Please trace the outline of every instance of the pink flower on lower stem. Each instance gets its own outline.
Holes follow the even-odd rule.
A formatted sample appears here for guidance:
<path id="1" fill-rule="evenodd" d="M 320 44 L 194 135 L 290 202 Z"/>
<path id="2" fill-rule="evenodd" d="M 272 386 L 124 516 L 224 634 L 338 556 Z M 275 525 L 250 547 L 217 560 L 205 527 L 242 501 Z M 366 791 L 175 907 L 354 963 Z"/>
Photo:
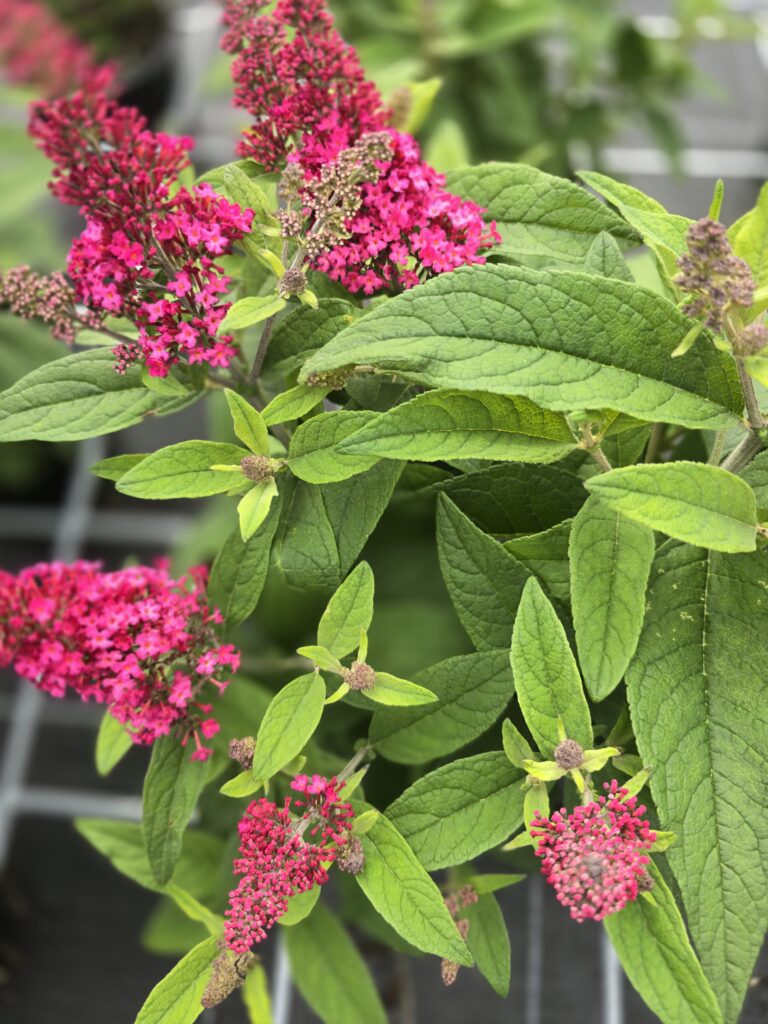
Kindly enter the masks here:
<path id="1" fill-rule="evenodd" d="M 328 881 L 328 868 L 337 856 L 337 846 L 347 843 L 353 813 L 349 804 L 340 801 L 339 794 L 344 785 L 320 776 L 297 776 L 291 785 L 300 792 L 306 793 L 308 780 L 313 792 L 308 801 L 300 801 L 287 797 L 282 808 L 266 798 L 251 802 L 238 827 L 241 841 L 239 858 L 234 861 L 234 873 L 241 876 L 237 887 L 230 893 L 229 906 L 226 912 L 225 942 L 234 953 L 244 954 L 256 943 L 264 940 L 272 926 L 286 911 L 290 897 Z M 294 817 L 290 811 L 298 811 L 300 816 Z"/>
<path id="2" fill-rule="evenodd" d="M 194 760 L 205 760 L 212 752 L 200 739 L 210 739 L 219 729 L 204 694 L 224 690 L 228 681 L 225 674 L 238 669 L 239 657 L 231 645 L 218 645 L 215 627 L 222 617 L 208 605 L 205 594 L 206 570 L 200 567 L 178 580 L 172 578 L 165 567 L 133 567 L 110 573 L 102 571 L 99 563 L 79 562 L 69 565 L 56 563 L 34 565 L 15 576 L 0 571 L 0 667 L 11 665 L 38 688 L 58 698 L 75 691 L 82 699 L 106 704 L 112 716 L 127 726 L 135 743 L 148 744 L 172 732 L 185 746 L 192 741 Z"/>
<path id="3" fill-rule="evenodd" d="M 579 922 L 589 919 L 599 920 L 622 909 L 627 903 L 636 900 L 650 859 L 647 853 L 657 837 L 644 816 L 646 809 L 643 805 L 637 806 L 637 799 L 614 780 L 604 786 L 608 794 L 588 804 L 577 806 L 569 814 L 564 808 L 547 818 L 537 813 L 530 833 L 537 841 L 536 855 L 541 858 L 543 876 L 555 889 L 559 901 L 570 910 L 571 916 Z"/>

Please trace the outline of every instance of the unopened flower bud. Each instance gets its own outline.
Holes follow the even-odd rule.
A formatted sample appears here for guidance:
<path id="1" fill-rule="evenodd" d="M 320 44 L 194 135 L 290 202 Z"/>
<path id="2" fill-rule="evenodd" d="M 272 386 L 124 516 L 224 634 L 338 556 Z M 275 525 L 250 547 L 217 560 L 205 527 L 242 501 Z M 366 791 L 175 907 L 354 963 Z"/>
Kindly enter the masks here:
<path id="1" fill-rule="evenodd" d="M 637 881 L 638 889 L 640 893 L 652 891 L 655 884 L 653 878 L 645 868 L 642 873 L 638 877 Z"/>
<path id="2" fill-rule="evenodd" d="M 240 467 L 244 475 L 250 480 L 257 483 L 263 483 L 271 480 L 274 476 L 274 471 L 272 461 L 269 457 L 261 455 L 248 455 L 241 460 Z"/>
<path id="3" fill-rule="evenodd" d="M 577 769 L 582 765 L 584 757 L 584 751 L 580 744 L 571 739 L 565 739 L 558 744 L 554 751 L 554 758 L 558 766 L 565 771 Z"/>
<path id="4" fill-rule="evenodd" d="M 452 985 L 456 980 L 460 965 L 456 962 L 445 959 L 443 959 L 441 963 L 441 976 L 443 983 L 446 987 Z"/>
<path id="5" fill-rule="evenodd" d="M 376 675 L 375 671 L 371 666 L 364 662 L 355 661 L 350 668 L 344 670 L 343 675 L 344 680 L 351 690 L 360 691 L 370 690 L 374 687 L 376 680 Z"/>
<path id="6" fill-rule="evenodd" d="M 201 998 L 201 1005 L 207 1009 L 217 1006 L 244 983 L 248 970 L 256 959 L 255 955 L 249 952 L 238 956 L 226 949 L 216 959 L 213 963 L 211 976 Z"/>
<path id="7" fill-rule="evenodd" d="M 356 875 L 361 872 L 365 864 L 365 857 L 362 844 L 360 840 L 357 836 L 351 835 L 345 844 L 339 848 L 336 858 L 336 863 L 340 870 L 351 875 Z"/>
<path id="8" fill-rule="evenodd" d="M 279 291 L 282 296 L 294 296 L 299 295 L 307 289 L 307 280 L 306 276 L 302 270 L 298 268 L 291 268 L 286 271 L 279 283 Z"/>
<path id="9" fill-rule="evenodd" d="M 228 753 L 230 758 L 240 764 L 244 771 L 248 771 L 252 766 L 256 742 L 254 738 L 249 736 L 242 739 L 232 739 L 229 744 Z"/>
<path id="10" fill-rule="evenodd" d="M 461 906 L 465 908 L 473 904 L 477 903 L 479 898 L 476 890 L 473 885 L 467 883 L 459 892 L 459 898 L 461 902 Z"/>
<path id="11" fill-rule="evenodd" d="M 755 322 L 745 327 L 734 340 L 734 350 L 737 355 L 742 356 L 746 356 L 755 355 L 761 352 L 768 344 L 768 328 L 764 323 Z"/>

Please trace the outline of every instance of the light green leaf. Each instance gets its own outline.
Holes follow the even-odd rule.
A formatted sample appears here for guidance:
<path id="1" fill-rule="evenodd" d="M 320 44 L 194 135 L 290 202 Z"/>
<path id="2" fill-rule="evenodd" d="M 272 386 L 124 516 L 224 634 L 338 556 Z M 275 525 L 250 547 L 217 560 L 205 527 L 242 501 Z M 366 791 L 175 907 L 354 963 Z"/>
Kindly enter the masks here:
<path id="1" fill-rule="evenodd" d="M 274 221 L 272 214 L 273 205 L 265 192 L 257 182 L 245 172 L 243 165 L 247 165 L 252 162 L 241 161 L 228 164 L 223 169 L 223 177 L 224 194 L 233 202 L 237 204 L 243 209 L 249 209 L 254 211 L 257 223 L 265 221 Z"/>
<path id="2" fill-rule="evenodd" d="M 629 904 L 618 913 L 605 917 L 604 926 L 630 980 L 652 1012 L 665 1024 L 720 1024 L 722 1016 L 715 997 L 688 938 L 685 926 L 672 894 L 658 869 L 652 862 L 648 868 L 654 883 L 652 892 L 653 902 L 640 898 Z"/>
<path id="3" fill-rule="evenodd" d="M 755 495 L 757 506 L 761 513 L 768 509 L 768 452 L 760 452 L 754 458 L 742 471 L 742 476 L 752 489 Z"/>
<path id="4" fill-rule="evenodd" d="M 680 887 L 688 923 L 707 976 L 729 1023 L 737 1019 L 754 962 L 762 944 L 768 913 L 768 818 L 765 813 L 765 779 L 768 772 L 768 716 L 765 699 L 765 667 L 768 656 L 768 569 L 765 552 L 731 556 L 668 542 L 657 556 L 649 593 L 649 603 L 638 649 L 626 675 L 630 707 L 639 752 L 645 764 L 653 766 L 650 787 L 662 826 L 678 835 L 667 855 Z"/>
<path id="5" fill-rule="evenodd" d="M 312 672 L 294 680 L 282 688 L 271 701 L 259 728 L 252 769 L 253 778 L 258 780 L 269 779 L 301 751 L 312 736 L 321 718 L 325 699 L 325 685 L 318 673 Z"/>
<path id="6" fill-rule="evenodd" d="M 172 881 L 165 886 L 164 892 L 169 896 L 188 918 L 204 925 L 209 934 L 216 936 L 220 938 L 224 928 L 224 919 L 211 911 L 187 891 Z"/>
<path id="7" fill-rule="evenodd" d="M 511 764 L 503 751 L 493 751 L 454 761 L 420 778 L 407 789 L 388 807 L 386 814 L 408 843 L 425 868 L 431 870 L 463 864 L 507 839 L 522 823 L 523 796 L 520 784 L 525 774 Z"/>
<path id="8" fill-rule="evenodd" d="M 587 690 L 593 700 L 600 701 L 609 695 L 621 681 L 637 645 L 645 609 L 645 593 L 655 549 L 654 537 L 651 529 L 626 517 L 594 497 L 590 497 L 574 520 L 570 538 L 571 585 L 573 617 L 579 661 Z"/>
<path id="9" fill-rule="evenodd" d="M 480 530 L 444 496 L 439 495 L 437 505 L 437 540 L 441 571 L 457 614 L 468 634 L 478 649 L 500 649 L 508 646 L 514 619 L 523 589 L 530 576 L 528 570 L 492 538 Z"/>
<path id="10" fill-rule="evenodd" d="M 211 966 L 220 951 L 216 937 L 210 937 L 197 945 L 153 988 L 135 1020 L 135 1024 L 192 1024 L 204 1010 L 200 1001 L 209 979 Z"/>
<path id="11" fill-rule="evenodd" d="M 250 795 L 263 787 L 265 780 L 255 779 L 250 770 L 242 772 L 228 780 L 220 787 L 219 792 L 223 795 L 234 798 L 241 798 Z"/>
<path id="12" fill-rule="evenodd" d="M 119 479 L 116 485 L 117 490 L 133 497 L 155 499 L 198 498 L 225 492 L 246 482 L 240 469 L 229 472 L 215 471 L 209 467 L 217 464 L 238 465 L 247 452 L 243 449 L 234 445 L 207 441 L 185 441 L 161 449 L 147 456 Z"/>
<path id="13" fill-rule="evenodd" d="M 583 266 L 585 272 L 626 281 L 633 281 L 633 275 L 623 256 L 619 246 L 613 237 L 605 232 L 601 232 L 595 238 L 586 255 Z"/>
<path id="14" fill-rule="evenodd" d="M 760 288 L 768 284 L 768 184 L 763 184 L 758 199 L 753 209 L 740 218 L 729 230 L 729 238 L 735 253 L 749 264 L 757 287 Z"/>
<path id="15" fill-rule="evenodd" d="M 392 706 L 416 706 L 431 703 L 437 700 L 437 696 L 431 690 L 388 673 L 376 672 L 376 683 L 370 690 L 361 691 L 365 697 L 377 703 Z"/>
<path id="16" fill-rule="evenodd" d="M 245 544 L 249 541 L 265 522 L 270 511 L 272 503 L 278 494 L 277 486 L 273 478 L 253 486 L 237 504 L 241 538 Z"/>
<path id="17" fill-rule="evenodd" d="M 103 715 L 97 736 L 95 752 L 95 760 L 98 773 L 103 776 L 107 776 L 133 745 L 132 737 L 123 724 L 116 720 L 109 711 L 105 711 Z"/>
<path id="18" fill-rule="evenodd" d="M 343 667 L 341 662 L 324 647 L 317 645 L 307 645 L 297 649 L 297 653 L 313 662 L 321 670 L 334 672 L 340 674 Z"/>
<path id="19" fill-rule="evenodd" d="M 319 414 L 299 425 L 292 437 L 288 452 L 288 465 L 294 475 L 309 483 L 318 484 L 338 482 L 368 470 L 379 461 L 379 456 L 352 454 L 342 451 L 339 446 L 341 442 L 375 417 L 375 413 L 361 410 L 352 412 L 340 411 Z"/>
<path id="20" fill-rule="evenodd" d="M 167 736 L 155 742 L 149 767 L 144 781 L 143 796 L 142 832 L 148 859 L 156 881 L 162 885 L 170 880 L 181 852 L 183 833 L 196 805 L 199 794 L 208 779 L 209 767 L 207 763 L 190 760 L 190 746 L 182 747 L 177 737 Z"/>
<path id="21" fill-rule="evenodd" d="M 269 437 L 266 424 L 260 413 L 243 397 L 230 389 L 225 389 L 224 393 L 232 415 L 235 433 L 239 440 L 253 453 L 268 456 L 270 452 Z"/>
<path id="22" fill-rule="evenodd" d="M 232 531 L 214 561 L 208 585 L 208 595 L 210 603 L 220 610 L 228 627 L 233 627 L 248 619 L 258 603 L 267 577 L 273 538 L 278 524 L 278 502 L 275 501 L 263 523 L 247 542 L 243 541 L 239 527 Z"/>
<path id="23" fill-rule="evenodd" d="M 262 415 L 264 422 L 269 426 L 299 419 L 320 404 L 332 389 L 301 384 L 279 394 L 264 408 Z"/>
<path id="24" fill-rule="evenodd" d="M 553 258 L 571 263 L 582 263 L 594 239 L 603 231 L 631 240 L 635 235 L 630 226 L 581 187 L 568 180 L 548 174 L 526 164 L 488 163 L 458 170 L 448 175 L 448 188 L 485 208 L 487 218 L 495 220 L 503 241 L 500 250 L 520 262 L 531 256 Z"/>
<path id="25" fill-rule="evenodd" d="M 322 906 L 317 906 L 311 915 L 286 933 L 286 941 L 292 976 L 303 998 L 324 1024 L 386 1024 L 387 1017 L 367 965 L 338 918 Z"/>
<path id="26" fill-rule="evenodd" d="M 71 441 L 111 433 L 139 422 L 148 416 L 168 413 L 189 403 L 196 396 L 172 397 L 161 395 L 144 387 L 138 367 L 131 367 L 123 376 L 114 370 L 114 357 L 111 351 L 99 349 L 81 352 L 48 362 L 27 374 L 0 395 L 0 441 L 6 442 L 32 439 L 52 441 Z"/>
<path id="27" fill-rule="evenodd" d="M 514 381 L 514 392 L 550 409 L 567 413 L 579 408 L 609 408 L 641 418 L 710 429 L 735 426 L 743 406 L 733 360 L 709 345 L 700 345 L 684 359 L 672 360 L 670 354 L 693 323 L 665 298 L 631 283 L 567 271 L 541 271 L 504 265 L 463 268 L 440 276 L 377 307 L 343 331 L 305 363 L 299 379 L 352 363 L 369 364 L 425 385 L 507 394 Z"/>
<path id="28" fill-rule="evenodd" d="M 364 868 L 355 878 L 374 908 L 399 935 L 418 949 L 469 966 L 473 964 L 473 958 L 462 940 L 444 903 L 442 894 L 420 863 L 412 849 L 396 828 L 385 816 L 381 815 L 370 830 L 360 836 L 365 858 Z"/>
<path id="29" fill-rule="evenodd" d="M 469 923 L 469 930 L 467 936 L 467 945 L 475 960 L 477 968 L 500 997 L 506 998 L 509 991 L 511 967 L 511 953 L 508 929 L 496 898 L 490 894 L 480 896 L 477 902 L 464 909 L 462 915 Z"/>
<path id="30" fill-rule="evenodd" d="M 295 926 L 313 913 L 321 893 L 321 888 L 318 884 L 309 890 L 295 894 L 288 899 L 288 908 L 285 914 L 278 919 L 278 923 L 283 926 Z"/>
<path id="31" fill-rule="evenodd" d="M 510 719 L 504 719 L 502 726 L 502 739 L 504 750 L 510 762 L 518 768 L 522 768 L 524 762 L 535 758 L 535 753 L 525 738 Z"/>
<path id="32" fill-rule="evenodd" d="M 374 582 L 373 574 L 367 562 L 362 562 L 348 576 L 332 597 L 320 620 L 318 627 L 318 644 L 328 650 L 337 658 L 342 658 L 358 647 L 362 630 L 369 629 L 373 616 Z"/>
<path id="33" fill-rule="evenodd" d="M 117 481 L 130 470 L 139 464 L 148 455 L 144 454 L 124 454 L 101 460 L 90 466 L 89 471 L 94 475 L 102 479 L 113 481 Z"/>
<path id="34" fill-rule="evenodd" d="M 528 399 L 450 390 L 439 390 L 420 395 L 378 416 L 339 443 L 338 450 L 342 453 L 427 461 L 477 458 L 497 461 L 536 462 L 556 461 L 575 449 L 574 438 L 563 416 L 540 408 Z"/>
<path id="35" fill-rule="evenodd" d="M 489 728 L 499 717 L 514 693 L 514 682 L 505 651 L 487 651 L 450 658 L 417 674 L 414 678 L 437 695 L 438 701 L 411 709 L 383 708 L 375 712 L 371 722 L 369 738 L 380 754 L 392 761 L 405 764 L 419 764 L 448 754 L 470 742 Z"/>
<path id="36" fill-rule="evenodd" d="M 273 1024 L 267 974 L 264 968 L 259 962 L 251 966 L 240 990 L 248 1016 L 249 1024 Z"/>
<path id="37" fill-rule="evenodd" d="M 591 478 L 584 485 L 609 506 L 636 521 L 678 539 L 719 551 L 738 552 L 754 550 L 756 545 L 756 506 L 754 493 L 742 479 L 720 468 L 706 464 L 682 461 L 620 468 Z"/>
<path id="38" fill-rule="evenodd" d="M 525 587 L 515 621 L 511 649 L 511 662 L 519 704 L 531 733 L 542 752 L 550 757 L 558 743 L 558 718 L 562 721 L 567 737 L 575 740 L 585 749 L 592 748 L 593 738 L 589 709 L 583 692 L 581 679 L 563 627 L 555 611 L 537 582 L 532 578 Z"/>
<path id="39" fill-rule="evenodd" d="M 579 177 L 618 209 L 627 221 L 637 232 L 658 257 L 668 278 L 674 277 L 677 271 L 677 259 L 686 249 L 685 237 L 688 229 L 693 222 L 687 218 L 669 213 L 661 204 L 647 196 L 639 190 L 593 171 L 581 171 Z"/>
<path id="40" fill-rule="evenodd" d="M 277 296 L 270 295 L 268 296 L 246 297 L 235 302 L 228 311 L 218 330 L 220 336 L 236 330 L 241 330 L 259 323 L 279 313 L 286 306 L 286 300 Z"/>
<path id="41" fill-rule="evenodd" d="M 474 875 L 468 881 L 479 895 L 490 894 L 525 880 L 527 876 L 523 874 L 489 874 Z"/>

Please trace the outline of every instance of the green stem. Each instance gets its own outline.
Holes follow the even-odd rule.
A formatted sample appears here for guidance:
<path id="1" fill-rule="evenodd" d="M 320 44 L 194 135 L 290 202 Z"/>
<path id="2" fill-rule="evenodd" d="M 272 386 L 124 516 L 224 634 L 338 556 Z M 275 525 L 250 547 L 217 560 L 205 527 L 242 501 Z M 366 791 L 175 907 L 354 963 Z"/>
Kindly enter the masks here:
<path id="1" fill-rule="evenodd" d="M 253 384 L 259 377 L 268 349 L 277 314 L 274 314 L 265 321 L 256 355 L 248 377 L 248 383 Z"/>
<path id="2" fill-rule="evenodd" d="M 644 459 L 646 464 L 655 462 L 666 433 L 666 424 L 658 422 L 654 424 L 649 440 Z"/>
<path id="3" fill-rule="evenodd" d="M 764 446 L 764 444 L 760 437 L 754 433 L 750 432 L 743 437 L 741 441 L 721 465 L 721 468 L 735 474 L 745 467 Z"/>
<path id="4" fill-rule="evenodd" d="M 745 368 L 742 360 L 737 358 L 736 362 L 742 389 L 744 395 L 746 408 L 749 422 L 753 430 L 761 430 L 765 425 L 763 417 L 759 407 L 752 380 Z"/>
<path id="5" fill-rule="evenodd" d="M 708 461 L 708 465 L 718 465 L 722 456 L 728 431 L 724 428 L 716 433 L 711 452 Z"/>

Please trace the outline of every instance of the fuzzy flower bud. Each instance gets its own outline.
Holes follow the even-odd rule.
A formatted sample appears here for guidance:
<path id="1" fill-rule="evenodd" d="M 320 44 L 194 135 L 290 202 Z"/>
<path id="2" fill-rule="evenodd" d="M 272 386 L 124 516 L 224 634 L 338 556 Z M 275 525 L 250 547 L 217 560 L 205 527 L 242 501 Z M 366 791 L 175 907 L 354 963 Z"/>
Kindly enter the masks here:
<path id="1" fill-rule="evenodd" d="M 49 326 L 54 337 L 72 345 L 76 336 L 76 300 L 74 291 L 62 273 L 58 272 L 47 275 L 37 274 L 27 266 L 19 266 L 0 273 L 0 307 L 8 307 L 11 313 L 24 319 L 38 319 Z M 101 316 L 83 311 L 81 319 L 90 326 L 97 327 L 101 320 Z"/>
<path id="2" fill-rule="evenodd" d="M 249 736 L 242 739 L 233 739 L 229 741 L 228 754 L 230 758 L 240 764 L 244 771 L 248 771 L 252 766 L 256 743 L 255 739 Z"/>
<path id="3" fill-rule="evenodd" d="M 327 388 L 334 390 L 339 390 L 343 388 L 354 372 L 354 366 L 347 366 L 331 371 L 310 373 L 305 383 L 310 387 Z"/>
<path id="4" fill-rule="evenodd" d="M 350 668 L 343 670 L 342 677 L 345 683 L 349 686 L 351 690 L 360 691 L 370 690 L 375 686 L 376 678 L 375 670 L 371 666 L 364 662 L 354 661 Z"/>
<path id="5" fill-rule="evenodd" d="M 306 276 L 300 268 L 293 268 L 287 270 L 279 282 L 279 291 L 282 296 L 292 296 L 299 295 L 307 289 L 307 280 Z"/>
<path id="6" fill-rule="evenodd" d="M 570 770 L 577 769 L 582 765 L 584 757 L 584 750 L 577 742 L 571 739 L 565 739 L 558 744 L 554 751 L 554 758 L 558 766 L 564 770 Z"/>
<path id="7" fill-rule="evenodd" d="M 363 870 L 365 863 L 365 857 L 362 844 L 360 840 L 357 836 L 351 835 L 347 841 L 339 850 L 337 854 L 336 862 L 340 870 L 351 875 L 357 875 Z"/>
<path id="8" fill-rule="evenodd" d="M 768 346 L 768 327 L 765 323 L 755 322 L 743 328 L 732 342 L 735 354 L 741 356 L 747 356 L 759 354 Z"/>
<path id="9" fill-rule="evenodd" d="M 274 471 L 271 459 L 266 456 L 253 454 L 244 457 L 240 463 L 240 467 L 244 475 L 250 480 L 257 483 L 263 483 L 271 480 L 274 476 Z"/>
<path id="10" fill-rule="evenodd" d="M 689 316 L 703 320 L 704 324 L 716 331 L 722 332 L 725 325 L 725 314 L 732 305 L 748 307 L 752 304 L 755 285 L 750 269 L 746 263 L 735 255 L 728 240 L 726 226 L 709 218 L 702 218 L 689 227 L 686 237 L 688 249 L 678 260 L 680 272 L 675 279 L 676 284 L 692 296 L 683 309 Z"/>

